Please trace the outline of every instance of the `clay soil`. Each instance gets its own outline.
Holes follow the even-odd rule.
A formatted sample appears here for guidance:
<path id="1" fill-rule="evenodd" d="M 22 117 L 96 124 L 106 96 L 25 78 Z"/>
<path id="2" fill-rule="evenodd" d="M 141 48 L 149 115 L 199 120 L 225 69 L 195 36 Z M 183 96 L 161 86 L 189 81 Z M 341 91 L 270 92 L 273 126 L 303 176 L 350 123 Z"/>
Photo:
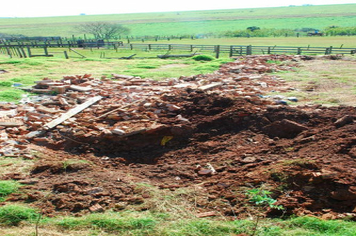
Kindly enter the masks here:
<path id="1" fill-rule="evenodd" d="M 284 210 L 267 209 L 266 214 L 271 216 L 292 215 L 315 215 L 326 219 L 345 218 L 356 218 L 356 124 L 353 120 L 356 116 L 356 108 L 351 106 L 326 107 L 320 106 L 292 106 L 265 104 L 262 100 L 248 97 L 229 98 L 217 94 L 198 91 L 189 91 L 183 95 L 170 98 L 174 101 L 179 101 L 182 108 L 181 114 L 188 122 L 178 121 L 176 117 L 166 117 L 161 120 L 162 124 L 181 124 L 172 128 L 164 128 L 151 133 L 133 135 L 124 139 L 92 138 L 68 136 L 52 135 L 52 142 L 44 145 L 31 143 L 31 148 L 41 153 L 30 174 L 14 173 L 5 175 L 2 179 L 14 179 L 23 183 L 22 194 L 13 194 L 8 201 L 25 202 L 42 210 L 43 214 L 50 216 L 63 215 L 82 215 L 92 211 L 104 211 L 113 208 L 119 210 L 134 206 L 141 210 L 150 210 L 149 205 L 145 204 L 153 197 L 149 191 L 137 191 L 137 183 L 145 183 L 163 190 L 177 191 L 182 188 L 195 189 L 196 197 L 190 201 L 195 208 L 196 213 L 211 212 L 221 215 L 242 218 L 248 216 L 249 208 L 252 204 L 245 194 L 247 189 L 263 188 L 272 192 L 271 197 L 277 200 L 277 205 L 283 205 Z M 163 136 L 172 138 L 166 142 L 162 142 Z"/>

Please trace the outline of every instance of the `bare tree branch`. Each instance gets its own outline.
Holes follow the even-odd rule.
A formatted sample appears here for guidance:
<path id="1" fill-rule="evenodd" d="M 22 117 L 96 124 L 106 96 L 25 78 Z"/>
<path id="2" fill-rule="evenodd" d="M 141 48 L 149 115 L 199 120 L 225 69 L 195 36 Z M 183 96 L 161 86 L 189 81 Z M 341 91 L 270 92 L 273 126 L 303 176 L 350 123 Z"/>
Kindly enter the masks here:
<path id="1" fill-rule="evenodd" d="M 95 38 L 96 39 L 108 39 L 116 37 L 122 34 L 128 34 L 131 30 L 119 24 L 110 23 L 106 22 L 90 22 L 92 23 L 87 23 L 79 25 L 77 28 L 77 30 L 83 33 L 85 33 L 92 34 Z"/>

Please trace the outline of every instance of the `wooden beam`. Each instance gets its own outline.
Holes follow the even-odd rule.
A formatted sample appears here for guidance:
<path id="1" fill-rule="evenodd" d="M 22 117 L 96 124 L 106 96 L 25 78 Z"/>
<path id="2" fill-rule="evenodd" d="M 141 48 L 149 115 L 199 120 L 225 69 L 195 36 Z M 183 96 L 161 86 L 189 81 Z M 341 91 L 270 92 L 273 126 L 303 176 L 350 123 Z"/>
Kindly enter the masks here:
<path id="1" fill-rule="evenodd" d="M 54 120 L 44 125 L 44 128 L 48 130 L 49 129 L 51 129 L 60 124 L 66 120 L 79 113 L 88 107 L 92 105 L 98 101 L 102 99 L 102 97 L 101 96 L 97 96 L 91 98 L 82 104 L 76 107 L 61 115 L 61 116 Z"/>
<path id="2" fill-rule="evenodd" d="M 206 91 L 212 89 L 219 87 L 223 85 L 223 83 L 219 82 L 215 82 L 217 83 L 213 83 L 206 85 L 198 87 L 198 90 Z"/>

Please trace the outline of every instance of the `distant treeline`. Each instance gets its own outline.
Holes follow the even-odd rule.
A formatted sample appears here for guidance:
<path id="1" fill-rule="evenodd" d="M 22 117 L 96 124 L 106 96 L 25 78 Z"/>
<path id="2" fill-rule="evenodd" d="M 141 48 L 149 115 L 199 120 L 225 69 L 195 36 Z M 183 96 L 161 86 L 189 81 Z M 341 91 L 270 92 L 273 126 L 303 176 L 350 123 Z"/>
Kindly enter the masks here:
<path id="1" fill-rule="evenodd" d="M 264 28 L 266 29 L 247 30 L 249 29 L 243 30 L 228 31 L 222 34 L 222 36 L 229 37 L 271 37 L 271 36 L 275 37 L 289 35 L 289 36 L 296 35 L 296 33 L 294 30 L 288 29 L 270 29 Z"/>
<path id="2" fill-rule="evenodd" d="M 356 27 L 343 27 L 331 26 L 323 30 L 316 29 L 312 28 L 290 29 L 284 29 L 264 28 L 260 29 L 257 27 L 249 27 L 253 29 L 253 30 L 250 29 L 230 31 L 227 31 L 221 34 L 222 36 L 229 37 L 267 37 L 290 36 L 305 36 L 309 32 L 320 32 L 327 36 L 335 36 L 356 35 Z"/>
<path id="3" fill-rule="evenodd" d="M 332 26 L 325 29 L 324 33 L 329 36 L 335 36 L 352 35 L 356 35 L 356 26 L 352 27 L 342 27 Z"/>

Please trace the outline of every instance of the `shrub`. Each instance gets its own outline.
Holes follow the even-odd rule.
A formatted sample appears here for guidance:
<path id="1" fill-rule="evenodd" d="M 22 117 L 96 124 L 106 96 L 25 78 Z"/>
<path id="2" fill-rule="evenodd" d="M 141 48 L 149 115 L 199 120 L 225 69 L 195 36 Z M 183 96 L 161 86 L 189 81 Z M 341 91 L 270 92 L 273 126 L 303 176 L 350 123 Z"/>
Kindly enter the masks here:
<path id="1" fill-rule="evenodd" d="M 32 220 L 37 219 L 38 215 L 34 209 L 25 206 L 19 205 L 6 205 L 2 207 L 0 207 L 0 224 L 5 225 L 18 226 L 21 221 L 28 220 Z"/>
<path id="2" fill-rule="evenodd" d="M 197 55 L 193 57 L 194 60 L 199 61 L 210 61 L 214 60 L 214 57 L 207 55 Z"/>

